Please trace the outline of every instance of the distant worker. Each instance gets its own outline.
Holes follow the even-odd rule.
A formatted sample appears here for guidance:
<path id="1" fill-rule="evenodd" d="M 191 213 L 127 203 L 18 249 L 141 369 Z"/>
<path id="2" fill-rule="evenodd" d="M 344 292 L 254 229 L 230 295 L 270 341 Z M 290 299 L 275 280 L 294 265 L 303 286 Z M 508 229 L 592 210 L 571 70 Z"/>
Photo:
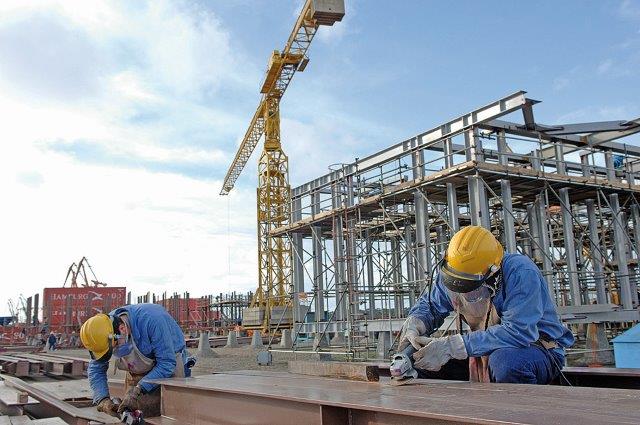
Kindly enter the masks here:
<path id="1" fill-rule="evenodd" d="M 536 264 L 526 255 L 504 253 L 503 247 L 488 229 L 477 226 L 468 226 L 457 232 L 451 239 L 434 285 L 411 309 L 403 326 L 399 352 L 411 345 L 418 351 L 413 354 L 414 366 L 418 371 L 438 371 L 452 359 L 464 360 L 469 358 L 469 372 L 471 381 L 511 383 L 548 384 L 559 375 L 565 359 L 565 349 L 573 345 L 574 336 L 561 322 L 546 282 Z M 427 337 L 438 329 L 450 312 L 455 310 L 471 329 L 470 333 L 434 338 Z"/>
<path id="2" fill-rule="evenodd" d="M 179 326 L 161 305 L 153 304 L 139 304 L 120 307 L 107 314 L 98 314 L 88 319 L 81 327 L 80 338 L 85 348 L 89 350 L 92 359 L 88 368 L 88 379 L 93 392 L 93 401 L 98 410 L 115 416 L 126 410 L 141 410 L 145 416 L 160 416 L 160 393 L 159 386 L 148 381 L 155 379 L 190 376 L 190 372 L 184 336 Z M 107 373 L 110 359 L 114 362 L 116 369 L 127 371 L 125 383 L 125 395 L 120 405 L 115 405 L 110 397 L 107 380 Z"/>
<path id="3" fill-rule="evenodd" d="M 54 351 L 56 348 L 57 338 L 54 332 L 52 331 L 51 331 L 47 339 L 48 349 L 48 351 Z"/>

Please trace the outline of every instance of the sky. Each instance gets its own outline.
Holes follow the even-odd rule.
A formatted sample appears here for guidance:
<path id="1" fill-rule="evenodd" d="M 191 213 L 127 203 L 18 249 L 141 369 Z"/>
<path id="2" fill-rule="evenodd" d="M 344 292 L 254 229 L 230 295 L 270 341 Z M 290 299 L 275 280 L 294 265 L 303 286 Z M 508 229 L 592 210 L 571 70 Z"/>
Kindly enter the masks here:
<path id="1" fill-rule="evenodd" d="M 259 87 L 271 50 L 283 48 L 303 1 L 299 0 L 103 1 L 3 0 L 0 4 L 0 262 L 2 273 L 0 314 L 7 314 L 7 300 L 30 296 L 48 286 L 61 286 L 69 265 L 86 255 L 100 281 L 125 286 L 135 294 L 190 291 L 191 296 L 256 289 L 257 273 L 255 198 L 257 151 L 228 197 L 218 196 L 222 180 L 259 101 Z M 293 187 L 326 172 L 330 164 L 352 162 L 515 91 L 526 90 L 531 98 L 544 101 L 535 107 L 537 122 L 552 124 L 638 118 L 640 114 L 640 0 L 511 2 L 505 1 L 419 1 L 345 0 L 347 15 L 333 27 L 321 27 L 309 51 L 310 62 L 305 71 L 296 75 L 281 104 L 282 145 L 289 158 Z"/>

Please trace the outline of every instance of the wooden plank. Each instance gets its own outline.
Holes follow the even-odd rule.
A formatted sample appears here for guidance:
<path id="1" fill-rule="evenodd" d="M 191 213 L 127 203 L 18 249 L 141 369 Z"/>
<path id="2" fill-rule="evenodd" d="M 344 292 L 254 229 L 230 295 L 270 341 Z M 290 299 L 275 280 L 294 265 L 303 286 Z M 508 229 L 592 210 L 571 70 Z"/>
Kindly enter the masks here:
<path id="1" fill-rule="evenodd" d="M 379 381 L 378 367 L 370 364 L 363 364 L 355 362 L 310 361 L 295 360 L 288 363 L 290 373 L 315 376 L 319 376 L 346 379 L 360 381 L 376 382 Z"/>

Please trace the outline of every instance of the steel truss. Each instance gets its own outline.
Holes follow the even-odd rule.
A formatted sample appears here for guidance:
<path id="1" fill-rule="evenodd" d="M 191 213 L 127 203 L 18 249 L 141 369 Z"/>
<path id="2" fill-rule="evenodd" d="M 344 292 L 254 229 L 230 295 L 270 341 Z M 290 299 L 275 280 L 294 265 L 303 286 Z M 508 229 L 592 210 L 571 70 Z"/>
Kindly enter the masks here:
<path id="1" fill-rule="evenodd" d="M 639 321 L 638 293 L 640 229 L 639 178 L 640 148 L 614 141 L 640 132 L 640 120 L 545 126 L 534 121 L 533 106 L 539 102 L 527 98 L 524 92 L 517 92 L 363 159 L 355 161 L 292 190 L 291 222 L 271 230 L 270 236 L 289 239 L 293 253 L 293 292 L 295 349 L 335 350 L 339 348 L 353 358 L 368 358 L 375 350 L 373 334 L 398 331 L 411 306 L 425 289 L 452 234 L 462 226 L 472 224 L 487 227 L 500 239 L 507 251 L 527 254 L 538 264 L 566 323 Z M 524 123 L 516 123 L 497 119 L 521 111 Z"/>

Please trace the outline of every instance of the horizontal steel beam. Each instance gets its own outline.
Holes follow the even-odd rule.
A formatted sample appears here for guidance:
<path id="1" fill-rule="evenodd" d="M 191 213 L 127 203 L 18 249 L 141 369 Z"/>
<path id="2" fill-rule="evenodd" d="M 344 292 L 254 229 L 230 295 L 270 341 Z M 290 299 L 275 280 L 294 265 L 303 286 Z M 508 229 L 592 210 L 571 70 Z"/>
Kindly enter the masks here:
<path id="1" fill-rule="evenodd" d="M 519 91 L 445 123 L 374 154 L 350 164 L 345 164 L 343 168 L 320 177 L 293 189 L 291 197 L 296 197 L 318 188 L 328 185 L 349 175 L 369 170 L 405 155 L 414 150 L 425 147 L 447 137 L 458 134 L 471 127 L 497 118 L 515 111 L 523 107 L 527 101 L 524 91 Z"/>
<path id="2" fill-rule="evenodd" d="M 638 423 L 640 419 L 640 392 L 631 390 L 533 385 L 483 384 L 419 379 L 406 386 L 392 386 L 387 382 L 359 382 L 340 379 L 306 376 L 274 371 L 238 371 L 181 379 L 177 378 L 157 381 L 162 387 L 162 415 L 180 424 L 222 423 L 229 424 L 355 424 L 444 424 L 471 423 L 494 424 L 517 423 L 539 424 L 558 423 L 583 425 L 601 423 Z"/>

